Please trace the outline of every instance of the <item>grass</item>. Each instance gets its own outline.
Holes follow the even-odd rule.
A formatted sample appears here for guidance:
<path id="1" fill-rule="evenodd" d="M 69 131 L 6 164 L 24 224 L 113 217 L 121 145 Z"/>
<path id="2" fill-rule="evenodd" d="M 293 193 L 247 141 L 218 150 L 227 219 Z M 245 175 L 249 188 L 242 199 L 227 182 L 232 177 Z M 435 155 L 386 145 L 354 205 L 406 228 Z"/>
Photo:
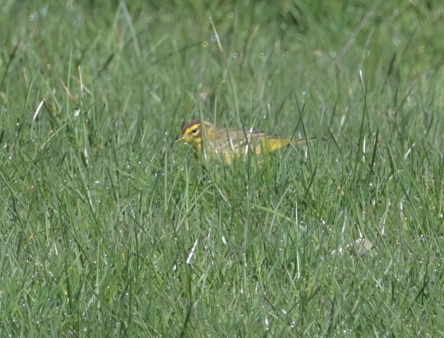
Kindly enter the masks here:
<path id="1" fill-rule="evenodd" d="M 334 1 L 230 2 L 109 2 L 105 4 L 49 1 L 23 3 L 12 0 L 5 2 L 0 13 L 2 40 L 0 59 L 0 326 L 0 336 L 32 336 L 269 337 L 438 337 L 443 335 L 442 321 L 444 300 L 442 292 L 443 204 L 443 54 L 444 9 L 441 1 L 347 2 Z M 229 166 L 198 161 L 189 146 L 175 142 L 183 123 L 201 116 L 224 126 L 262 129 L 285 136 L 330 136 L 330 141 L 313 141 L 306 147 L 290 148 L 266 158 L 261 166 L 253 156 Z M 217 31 L 222 49 L 218 47 L 211 21 Z"/>

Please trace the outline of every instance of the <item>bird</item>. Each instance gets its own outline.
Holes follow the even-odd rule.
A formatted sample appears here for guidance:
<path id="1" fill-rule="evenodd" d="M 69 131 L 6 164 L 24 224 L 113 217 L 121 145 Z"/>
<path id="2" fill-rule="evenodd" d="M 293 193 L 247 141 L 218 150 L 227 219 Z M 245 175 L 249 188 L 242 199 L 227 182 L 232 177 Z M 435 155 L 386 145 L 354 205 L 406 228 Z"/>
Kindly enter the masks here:
<path id="1" fill-rule="evenodd" d="M 291 139 L 279 138 L 278 136 L 251 129 L 247 130 L 231 128 L 217 128 L 210 122 L 197 119 L 185 124 L 182 129 L 182 136 L 181 140 L 192 145 L 196 152 L 203 154 L 204 159 L 207 160 L 211 158 L 223 161 L 230 166 L 234 158 L 243 158 L 250 152 L 256 154 L 260 154 L 269 153 L 291 145 L 304 143 L 308 140 L 304 138 L 295 138 Z"/>

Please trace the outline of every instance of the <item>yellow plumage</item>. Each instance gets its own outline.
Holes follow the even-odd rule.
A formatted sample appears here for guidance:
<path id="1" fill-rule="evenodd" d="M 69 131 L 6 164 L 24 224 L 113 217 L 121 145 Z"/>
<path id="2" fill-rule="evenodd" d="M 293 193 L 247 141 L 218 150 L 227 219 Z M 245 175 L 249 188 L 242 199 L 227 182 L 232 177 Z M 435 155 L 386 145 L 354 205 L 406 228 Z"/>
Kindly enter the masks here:
<path id="1" fill-rule="evenodd" d="M 251 130 L 240 130 L 232 128 L 217 128 L 209 122 L 199 120 L 195 120 L 184 125 L 182 131 L 183 135 L 182 140 L 191 144 L 197 152 L 202 152 L 205 159 L 211 158 L 215 158 L 223 160 L 230 165 L 234 157 L 243 157 L 249 152 L 256 154 L 266 153 L 278 150 L 291 144 L 305 143 L 307 139 L 280 139 L 273 135 Z"/>

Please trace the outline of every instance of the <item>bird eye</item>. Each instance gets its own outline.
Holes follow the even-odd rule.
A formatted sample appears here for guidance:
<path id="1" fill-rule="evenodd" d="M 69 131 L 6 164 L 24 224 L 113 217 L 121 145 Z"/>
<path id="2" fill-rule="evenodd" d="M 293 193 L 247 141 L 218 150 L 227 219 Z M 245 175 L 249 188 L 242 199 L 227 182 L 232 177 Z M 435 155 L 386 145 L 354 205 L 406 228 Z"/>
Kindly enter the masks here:
<path id="1" fill-rule="evenodd" d="M 196 128 L 194 129 L 192 129 L 192 133 L 194 134 L 197 133 L 198 129 Z"/>

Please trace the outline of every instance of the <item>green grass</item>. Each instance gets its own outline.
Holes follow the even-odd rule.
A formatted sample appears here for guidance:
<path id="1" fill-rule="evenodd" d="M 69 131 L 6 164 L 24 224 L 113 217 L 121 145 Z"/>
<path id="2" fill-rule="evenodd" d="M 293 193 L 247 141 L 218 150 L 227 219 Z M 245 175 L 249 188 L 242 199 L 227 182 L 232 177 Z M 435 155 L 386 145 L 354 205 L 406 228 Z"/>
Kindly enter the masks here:
<path id="1" fill-rule="evenodd" d="M 444 198 L 443 194 L 444 74 L 444 8 L 441 1 L 296 1 L 269 2 L 251 1 L 118 2 L 28 1 L 5 1 L 0 12 L 1 49 L 0 58 L 0 337 L 87 337 L 436 337 L 443 336 L 444 299 L 442 263 Z M 285 136 L 329 136 L 331 140 L 314 142 L 269 156 L 260 165 L 254 156 L 230 166 L 197 160 L 189 146 L 175 142 L 184 123 L 200 116 L 224 126 L 262 129 Z M 218 47 L 212 21 L 220 39 L 222 50 Z"/>

